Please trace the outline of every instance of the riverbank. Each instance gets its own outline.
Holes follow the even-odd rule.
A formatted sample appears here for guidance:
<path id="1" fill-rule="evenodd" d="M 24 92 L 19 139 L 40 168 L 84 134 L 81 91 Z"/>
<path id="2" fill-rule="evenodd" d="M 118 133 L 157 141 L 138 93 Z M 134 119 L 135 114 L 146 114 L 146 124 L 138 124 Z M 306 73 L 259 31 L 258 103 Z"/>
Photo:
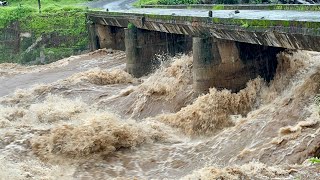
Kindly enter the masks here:
<path id="1" fill-rule="evenodd" d="M 44 64 L 52 62 L 65 57 L 82 53 L 88 50 L 88 43 L 85 14 L 88 10 L 84 7 L 77 6 L 74 4 L 81 2 L 76 0 L 74 1 L 69 0 L 75 5 L 59 4 L 53 1 L 46 1 L 43 5 L 40 14 L 36 4 L 31 5 L 31 1 L 23 1 L 23 3 L 13 2 L 9 7 L 0 7 L 0 63 L 7 62 L 11 62 L 25 64 Z"/>

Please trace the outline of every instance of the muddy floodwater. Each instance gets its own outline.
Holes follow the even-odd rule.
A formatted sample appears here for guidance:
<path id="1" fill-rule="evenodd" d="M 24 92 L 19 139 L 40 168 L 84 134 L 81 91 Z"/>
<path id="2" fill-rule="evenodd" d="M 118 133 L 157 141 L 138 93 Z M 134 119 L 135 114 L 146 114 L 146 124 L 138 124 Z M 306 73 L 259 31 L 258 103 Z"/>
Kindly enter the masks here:
<path id="1" fill-rule="evenodd" d="M 27 179 L 193 179 L 320 179 L 320 166 L 312 164 L 306 159 L 320 156 L 320 128 L 319 123 L 320 53 L 303 51 L 279 53 L 276 75 L 270 83 L 258 77 L 248 82 L 246 88 L 237 93 L 212 88 L 209 93 L 195 97 L 192 86 L 192 55 L 181 55 L 162 62 L 160 68 L 154 70 L 152 74 L 138 79 L 125 72 L 125 53 L 120 51 L 100 50 L 89 54 L 67 58 L 48 65 L 34 66 L 23 66 L 15 64 L 0 64 L 0 180 Z"/>

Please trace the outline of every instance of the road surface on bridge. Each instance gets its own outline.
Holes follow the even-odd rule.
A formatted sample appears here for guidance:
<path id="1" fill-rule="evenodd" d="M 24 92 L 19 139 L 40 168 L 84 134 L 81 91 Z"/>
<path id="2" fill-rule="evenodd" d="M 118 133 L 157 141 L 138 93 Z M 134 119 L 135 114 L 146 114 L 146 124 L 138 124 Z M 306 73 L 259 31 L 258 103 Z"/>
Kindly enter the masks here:
<path id="1" fill-rule="evenodd" d="M 297 21 L 320 22 L 320 12 L 313 11 L 313 12 L 304 11 L 300 11 L 268 10 L 242 10 L 236 14 L 234 10 L 217 10 L 213 12 L 213 18 L 224 18 L 247 19 L 259 19 L 274 20 Z M 164 9 L 142 8 L 137 8 L 129 10 L 115 10 L 115 12 L 141 14 L 146 14 L 169 15 L 182 16 L 203 17 L 208 17 L 208 10 L 200 10 L 190 9 L 192 10 L 184 9 Z"/>
<path id="2" fill-rule="evenodd" d="M 276 20 L 295 21 L 299 21 L 320 22 L 320 11 L 305 11 L 283 10 L 240 10 L 240 13 L 235 14 L 235 10 L 213 10 L 213 18 L 225 18 L 248 19 L 257 19 Z M 92 2 L 88 3 L 88 7 L 107 9 L 112 12 L 130 13 L 139 14 L 147 14 L 168 15 L 183 16 L 204 17 L 208 17 L 208 10 L 200 9 L 174 9 L 152 8 L 136 8 L 131 5 L 136 0 L 122 0 L 118 1 L 106 0 L 102 0 L 100 1 Z"/>

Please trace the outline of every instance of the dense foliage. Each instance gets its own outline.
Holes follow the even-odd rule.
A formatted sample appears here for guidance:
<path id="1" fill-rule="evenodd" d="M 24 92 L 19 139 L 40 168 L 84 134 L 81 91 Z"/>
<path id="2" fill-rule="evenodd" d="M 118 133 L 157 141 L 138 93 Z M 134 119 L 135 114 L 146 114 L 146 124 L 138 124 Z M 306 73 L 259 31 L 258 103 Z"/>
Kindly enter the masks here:
<path id="1" fill-rule="evenodd" d="M 18 0 L 13 0 L 8 7 L 0 7 L 0 62 L 9 62 L 30 63 L 34 64 L 51 62 L 80 52 L 87 49 L 88 40 L 87 37 L 86 22 L 85 15 L 86 9 L 78 6 L 66 5 L 69 4 L 83 2 L 83 0 L 41 0 L 42 4 L 42 13 L 39 14 L 37 0 L 26 0 L 22 1 Z M 19 37 L 21 33 L 29 33 L 31 37 Z M 39 60 L 40 55 L 45 56 L 45 60 Z M 37 43 L 40 37 L 41 41 Z M 63 5 L 58 4 L 63 2 Z M 30 47 L 32 47 L 30 52 Z"/>

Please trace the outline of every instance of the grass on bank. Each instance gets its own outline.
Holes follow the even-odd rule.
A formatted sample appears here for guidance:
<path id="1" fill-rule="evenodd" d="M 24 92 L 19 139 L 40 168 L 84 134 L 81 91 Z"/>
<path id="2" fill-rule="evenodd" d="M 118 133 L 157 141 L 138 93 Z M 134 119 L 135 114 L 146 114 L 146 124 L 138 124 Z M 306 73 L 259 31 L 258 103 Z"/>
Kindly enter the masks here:
<path id="1" fill-rule="evenodd" d="M 91 1 L 93 0 L 40 0 L 41 4 L 41 6 L 45 7 L 48 6 L 71 6 L 75 6 L 85 2 Z M 9 6 L 29 6 L 33 7 L 38 8 L 38 0 L 6 0 L 9 1 Z"/>
<path id="2" fill-rule="evenodd" d="M 10 0 L 9 2 L 9 6 L 1 7 L 0 5 L 0 29 L 5 28 L 8 24 L 9 23 L 15 20 L 22 19 L 32 16 L 36 16 L 39 15 L 44 16 L 48 14 L 66 12 L 84 12 L 86 11 L 85 7 L 81 6 L 80 7 L 81 3 L 88 2 L 88 0 L 41 0 L 41 15 L 39 12 L 38 5 L 38 1 L 36 0 Z"/>
<path id="3" fill-rule="evenodd" d="M 11 0 L 9 6 L 4 7 L 0 7 L 0 63 L 7 62 L 12 62 L 24 64 L 34 63 L 39 55 L 40 51 L 44 53 L 47 58 L 45 64 L 80 52 L 87 49 L 88 44 L 86 24 L 85 12 L 87 12 L 87 8 L 83 6 L 78 6 L 86 0 L 41 0 L 42 12 L 38 13 L 38 0 Z M 33 36 L 30 38 L 22 38 L 19 46 L 12 44 L 3 43 L 10 37 L 11 37 L 10 32 L 12 28 L 21 32 L 29 32 Z M 40 44 L 31 51 L 27 53 L 27 48 L 31 46 L 40 36 L 44 39 L 43 44 Z M 18 24 L 18 30 L 16 27 Z M 21 50 L 17 50 L 18 47 Z"/>
<path id="4" fill-rule="evenodd" d="M 320 159 L 316 157 L 312 158 L 310 158 L 309 161 L 313 164 L 319 164 L 320 163 Z"/>

